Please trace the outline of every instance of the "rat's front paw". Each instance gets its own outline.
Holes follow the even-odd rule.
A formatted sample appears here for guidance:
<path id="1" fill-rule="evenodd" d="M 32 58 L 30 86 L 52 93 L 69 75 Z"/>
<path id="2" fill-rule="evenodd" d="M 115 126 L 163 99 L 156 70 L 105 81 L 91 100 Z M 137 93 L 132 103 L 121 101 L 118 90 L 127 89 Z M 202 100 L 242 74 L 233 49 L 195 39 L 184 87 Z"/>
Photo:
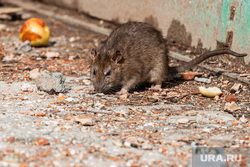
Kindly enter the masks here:
<path id="1" fill-rule="evenodd" d="M 156 86 L 152 85 L 151 88 L 148 89 L 151 91 L 158 91 L 156 92 L 161 91 L 162 91 L 161 85 L 154 85 Z"/>
<path id="2" fill-rule="evenodd" d="M 120 96 L 118 97 L 121 99 L 127 99 L 128 95 L 128 94 L 127 90 L 122 89 L 121 91 L 115 93 Z"/>
<path id="3" fill-rule="evenodd" d="M 122 90 L 124 89 L 120 90 L 121 91 L 115 93 L 118 95 L 123 95 L 128 93 L 127 90 Z"/>

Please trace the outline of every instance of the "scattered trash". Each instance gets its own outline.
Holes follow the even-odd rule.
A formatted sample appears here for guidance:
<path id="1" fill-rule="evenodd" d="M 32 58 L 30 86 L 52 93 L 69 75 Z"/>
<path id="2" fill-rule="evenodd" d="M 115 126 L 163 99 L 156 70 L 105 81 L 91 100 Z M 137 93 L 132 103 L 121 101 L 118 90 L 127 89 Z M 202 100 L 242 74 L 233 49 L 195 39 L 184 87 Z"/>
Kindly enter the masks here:
<path id="1" fill-rule="evenodd" d="M 232 101 L 237 102 L 238 101 L 236 96 L 234 95 L 229 95 L 225 96 L 226 103 L 227 102 L 234 102 Z"/>
<path id="2" fill-rule="evenodd" d="M 185 73 L 182 73 L 180 74 L 182 78 L 182 79 L 187 80 L 192 80 L 196 77 L 198 77 L 202 76 L 202 73 L 196 73 L 189 72 Z"/>
<path id="3" fill-rule="evenodd" d="M 190 146 L 213 146 L 213 142 L 209 143 L 211 137 L 216 135 L 215 139 L 222 137 L 227 139 L 217 142 L 223 146 L 224 142 L 231 148 L 246 148 L 249 144 L 249 136 L 246 130 L 249 126 L 249 101 L 248 97 L 249 93 L 247 86 L 243 85 L 242 91 L 238 94 L 233 94 L 240 103 L 235 103 L 243 109 L 236 112 L 223 112 L 226 101 L 235 101 L 233 97 L 228 96 L 234 80 L 226 81 L 220 77 L 211 78 L 213 82 L 205 87 L 216 86 L 223 91 L 224 95 L 218 95 L 213 98 L 201 97 L 198 86 L 208 85 L 204 83 L 180 81 L 178 77 L 173 81 L 164 83 L 162 92 L 156 92 L 148 91 L 148 85 L 145 89 L 136 87 L 135 91 L 125 95 L 126 99 L 119 99 L 119 95 L 98 93 L 86 91 L 86 88 L 92 88 L 89 64 L 89 50 L 97 43 L 102 44 L 104 36 L 84 30 L 74 26 L 74 31 L 68 31 L 68 25 L 53 19 L 41 16 L 54 29 L 53 40 L 54 44 L 49 44 L 45 47 L 32 47 L 32 51 L 24 53 L 17 52 L 17 47 L 21 42 L 17 35 L 19 24 L 24 20 L 13 22 L 3 21 L 7 26 L 7 31 L 0 34 L 0 55 L 0 59 L 11 60 L 0 63 L 0 133 L 1 147 L 0 154 L 3 165 L 31 166 L 35 163 L 44 166 L 58 166 L 62 164 L 66 166 L 169 166 L 189 166 L 193 163 L 190 158 L 193 154 L 189 150 Z M 49 93 L 37 90 L 37 85 L 56 87 L 52 83 L 64 80 L 62 74 L 66 76 L 66 80 L 59 90 L 66 89 L 63 93 L 56 92 L 53 87 Z M 238 73 L 247 73 L 247 69 L 239 65 Z M 59 79 L 49 73 L 60 72 Z M 202 78 L 210 78 L 210 73 L 203 73 Z M 51 56 L 46 57 L 47 52 L 52 52 Z M 78 34 L 85 37 L 78 40 Z M 231 135 L 235 135 L 235 138 L 223 135 Z M 55 95 L 49 95 L 52 91 Z M 241 157 L 247 157 L 243 153 Z M 63 10 L 62 14 L 68 12 Z M 41 74 L 50 76 L 45 77 Z M 31 12 L 31 16 L 35 13 Z"/>
<path id="4" fill-rule="evenodd" d="M 235 83 L 231 89 L 230 88 L 230 93 L 236 93 L 240 92 L 241 88 L 242 90 L 243 85 L 240 83 Z"/>
<path id="5" fill-rule="evenodd" d="M 226 111 L 234 112 L 234 111 L 242 109 L 236 104 L 233 100 L 233 102 L 229 103 L 231 102 L 226 103 L 224 109 Z"/>
<path id="6" fill-rule="evenodd" d="M 203 82 L 208 84 L 211 83 L 211 79 L 205 78 L 201 78 L 195 77 L 194 80 L 199 82 Z"/>
<path id="7" fill-rule="evenodd" d="M 217 87 L 211 87 L 207 88 L 203 87 L 199 87 L 199 90 L 203 96 L 209 97 L 213 97 L 218 96 L 222 94 L 221 90 Z"/>

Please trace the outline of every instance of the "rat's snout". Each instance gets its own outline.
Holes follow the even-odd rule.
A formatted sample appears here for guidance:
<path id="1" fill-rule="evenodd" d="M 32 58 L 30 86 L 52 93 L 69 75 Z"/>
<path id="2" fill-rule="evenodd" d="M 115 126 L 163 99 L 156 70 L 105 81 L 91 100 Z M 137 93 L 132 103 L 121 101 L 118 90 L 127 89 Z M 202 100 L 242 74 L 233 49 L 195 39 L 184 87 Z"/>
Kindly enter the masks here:
<path id="1" fill-rule="evenodd" d="M 94 85 L 95 91 L 101 93 L 99 92 L 103 92 L 104 84 L 100 83 Z"/>
<path id="2" fill-rule="evenodd" d="M 99 93 L 101 92 L 101 89 L 99 87 L 95 87 L 95 91 Z"/>

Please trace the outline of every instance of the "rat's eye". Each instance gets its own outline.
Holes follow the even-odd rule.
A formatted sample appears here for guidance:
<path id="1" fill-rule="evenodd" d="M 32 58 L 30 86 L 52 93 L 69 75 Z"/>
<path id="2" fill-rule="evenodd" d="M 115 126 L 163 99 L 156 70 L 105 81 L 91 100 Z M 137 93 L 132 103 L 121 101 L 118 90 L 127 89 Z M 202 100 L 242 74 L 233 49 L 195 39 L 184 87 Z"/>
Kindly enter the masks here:
<path id="1" fill-rule="evenodd" d="M 110 70 L 106 72 L 105 75 L 107 77 L 109 77 L 111 74 L 111 70 Z"/>
<path id="2" fill-rule="evenodd" d="M 93 74 L 95 77 L 96 73 L 96 70 L 93 70 Z"/>
<path id="3" fill-rule="evenodd" d="M 104 72 L 105 77 L 110 77 L 111 75 L 111 66 L 109 66 Z"/>

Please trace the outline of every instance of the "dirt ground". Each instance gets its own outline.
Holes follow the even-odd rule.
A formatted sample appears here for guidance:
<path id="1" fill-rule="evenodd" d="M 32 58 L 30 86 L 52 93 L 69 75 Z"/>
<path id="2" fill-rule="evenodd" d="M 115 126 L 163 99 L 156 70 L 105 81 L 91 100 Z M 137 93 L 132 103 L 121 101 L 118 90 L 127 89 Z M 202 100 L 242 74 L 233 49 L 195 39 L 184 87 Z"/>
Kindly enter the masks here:
<path id="1" fill-rule="evenodd" d="M 34 13 L 25 11 L 28 17 L 36 17 L 42 19 L 49 27 L 51 31 L 50 43 L 45 47 L 32 47 L 31 52 L 18 52 L 17 49 L 22 43 L 19 37 L 19 31 L 25 20 L 18 20 L 14 21 L 1 19 L 0 24 L 5 24 L 8 28 L 4 31 L 0 31 L 0 120 L 0 166 L 101 166 L 110 166 L 114 167 L 125 166 L 131 167 L 142 166 L 192 166 L 192 148 L 197 146 L 208 147 L 224 147 L 242 155 L 242 160 L 233 162 L 227 162 L 227 166 L 249 166 L 249 152 L 250 140 L 249 136 L 250 116 L 250 100 L 249 85 L 243 85 L 239 91 L 230 94 L 230 90 L 237 81 L 227 80 L 221 75 L 216 75 L 196 69 L 194 71 L 202 73 L 202 77 L 211 79 L 211 84 L 190 80 L 175 79 L 167 82 L 162 92 L 152 92 L 145 88 L 136 90 L 124 99 L 116 95 L 105 95 L 101 93 L 87 92 L 86 88 L 91 87 L 90 76 L 90 60 L 89 55 L 90 49 L 99 46 L 106 37 L 78 27 L 71 26 L 59 21 Z M 35 83 L 30 74 L 35 68 L 48 73 L 62 73 L 66 80 L 65 84 L 67 91 L 63 93 L 49 95 L 48 93 L 37 90 Z M 197 90 L 199 86 L 211 87 L 216 86 L 222 90 L 223 94 L 215 98 L 203 97 Z M 224 110 L 225 104 L 234 100 L 238 108 L 232 112 Z M 48 52 L 59 53 L 59 57 L 51 58 L 45 57 Z M 245 66 L 237 69 L 239 73 L 249 72 Z M 235 64 L 225 63 L 225 69 L 235 68 Z M 170 65 L 177 64 L 176 60 L 171 60 Z M 178 47 L 171 46 L 170 49 L 177 51 Z M 29 90 L 24 90 L 24 85 L 28 86 Z"/>

